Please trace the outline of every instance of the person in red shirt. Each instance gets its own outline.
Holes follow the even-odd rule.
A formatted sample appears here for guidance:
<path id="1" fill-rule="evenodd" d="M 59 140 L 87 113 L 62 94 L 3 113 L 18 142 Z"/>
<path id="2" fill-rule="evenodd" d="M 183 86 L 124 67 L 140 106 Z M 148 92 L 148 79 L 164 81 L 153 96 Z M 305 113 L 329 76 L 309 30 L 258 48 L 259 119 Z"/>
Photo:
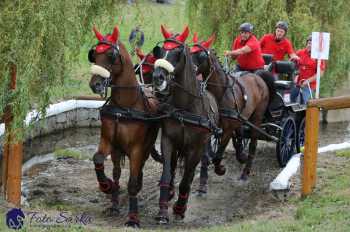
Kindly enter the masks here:
<path id="1" fill-rule="evenodd" d="M 260 39 L 260 43 L 261 49 L 263 54 L 269 54 L 273 55 L 273 60 L 276 61 L 284 60 L 285 55 L 288 54 L 291 59 L 298 60 L 299 58 L 294 51 L 292 44 L 286 37 L 287 32 L 288 30 L 288 26 L 287 22 L 282 21 L 278 21 L 275 27 L 275 33 L 266 34 Z"/>
<path id="2" fill-rule="evenodd" d="M 297 51 L 296 53 L 299 57 L 298 65 L 299 73 L 295 78 L 296 88 L 293 89 L 291 93 L 291 101 L 296 102 L 300 93 L 302 98 L 300 102 L 305 105 L 309 99 L 313 96 L 316 89 L 317 60 L 311 58 L 311 48 L 312 36 L 309 36 L 307 39 L 305 48 Z M 322 76 L 325 70 L 325 63 L 322 59 L 321 64 L 321 70 L 320 74 Z"/>
<path id="3" fill-rule="evenodd" d="M 236 71 L 245 71 L 254 72 L 260 69 L 263 69 L 264 65 L 264 60 L 263 60 L 259 42 L 252 32 L 253 30 L 253 25 L 249 23 L 244 23 L 239 26 L 240 35 L 236 37 L 232 44 L 232 51 L 225 51 L 224 54 L 226 56 L 230 56 L 237 61 Z"/>

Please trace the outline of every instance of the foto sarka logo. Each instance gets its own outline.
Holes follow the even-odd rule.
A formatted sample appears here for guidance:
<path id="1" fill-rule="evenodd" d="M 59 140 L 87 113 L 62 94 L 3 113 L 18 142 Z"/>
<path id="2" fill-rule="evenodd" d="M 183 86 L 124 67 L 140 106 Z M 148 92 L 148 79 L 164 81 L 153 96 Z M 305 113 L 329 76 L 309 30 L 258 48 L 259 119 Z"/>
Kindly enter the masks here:
<path id="1" fill-rule="evenodd" d="M 9 228 L 14 229 L 20 229 L 22 228 L 25 217 L 24 213 L 23 212 L 20 208 L 14 208 L 7 212 L 6 217 L 6 223 Z"/>

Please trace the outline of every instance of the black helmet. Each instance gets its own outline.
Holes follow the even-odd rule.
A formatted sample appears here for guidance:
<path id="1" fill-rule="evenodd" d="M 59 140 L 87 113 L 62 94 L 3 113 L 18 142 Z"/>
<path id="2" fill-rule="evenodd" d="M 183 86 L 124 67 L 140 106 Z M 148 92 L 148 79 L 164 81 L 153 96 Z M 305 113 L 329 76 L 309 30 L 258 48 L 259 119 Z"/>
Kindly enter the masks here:
<path id="1" fill-rule="evenodd" d="M 247 22 L 242 24 L 241 24 L 239 28 L 239 31 L 248 32 L 252 32 L 253 30 L 253 25 Z"/>
<path id="2" fill-rule="evenodd" d="M 288 23 L 284 21 L 278 21 L 276 24 L 275 28 L 279 28 L 284 30 L 286 33 L 288 30 Z"/>

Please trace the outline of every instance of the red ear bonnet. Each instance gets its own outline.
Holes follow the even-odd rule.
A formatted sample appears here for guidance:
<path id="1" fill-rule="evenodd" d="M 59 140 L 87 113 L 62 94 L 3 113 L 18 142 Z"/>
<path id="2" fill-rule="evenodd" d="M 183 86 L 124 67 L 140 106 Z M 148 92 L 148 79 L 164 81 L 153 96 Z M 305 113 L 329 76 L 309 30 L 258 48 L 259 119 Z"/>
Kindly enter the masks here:
<path id="1" fill-rule="evenodd" d="M 186 40 L 189 34 L 189 30 L 188 26 L 186 26 L 181 34 L 175 37 L 174 39 L 179 42 L 182 43 L 184 43 Z M 180 44 L 175 42 L 169 41 L 168 41 L 164 43 L 163 48 L 167 50 L 171 50 L 175 48 L 180 46 Z M 161 26 L 161 31 L 165 39 L 169 39 L 169 38 L 173 37 L 173 34 L 166 30 L 164 26 L 162 24 Z"/>
<path id="2" fill-rule="evenodd" d="M 215 34 L 211 35 L 207 41 L 201 43 L 202 46 L 208 49 L 210 48 L 215 39 L 215 35 L 213 35 Z"/>
<path id="3" fill-rule="evenodd" d="M 168 39 L 168 38 L 172 37 L 172 33 L 171 33 L 168 31 L 166 29 L 162 24 L 161 26 L 161 31 L 163 35 L 164 39 Z"/>
<path id="4" fill-rule="evenodd" d="M 198 37 L 197 32 L 194 32 L 193 39 L 193 43 L 198 43 Z"/>
<path id="5" fill-rule="evenodd" d="M 119 31 L 117 26 L 115 26 L 112 35 L 108 34 L 105 36 L 102 35 L 96 28 L 97 27 L 93 27 L 93 30 L 97 39 L 98 39 L 99 43 L 102 43 L 96 46 L 96 52 L 98 53 L 102 53 L 109 49 L 111 46 L 107 44 L 103 44 L 102 42 L 108 42 L 112 44 L 114 44 L 118 41 L 119 35 Z"/>
<path id="6" fill-rule="evenodd" d="M 191 53 L 195 53 L 203 50 L 202 46 L 203 47 L 207 49 L 209 49 L 214 41 L 215 39 L 215 35 L 210 36 L 208 40 L 203 42 L 200 42 L 201 47 L 195 44 L 198 44 L 198 40 L 197 33 L 195 33 L 193 38 L 193 42 L 195 43 L 191 49 Z"/>

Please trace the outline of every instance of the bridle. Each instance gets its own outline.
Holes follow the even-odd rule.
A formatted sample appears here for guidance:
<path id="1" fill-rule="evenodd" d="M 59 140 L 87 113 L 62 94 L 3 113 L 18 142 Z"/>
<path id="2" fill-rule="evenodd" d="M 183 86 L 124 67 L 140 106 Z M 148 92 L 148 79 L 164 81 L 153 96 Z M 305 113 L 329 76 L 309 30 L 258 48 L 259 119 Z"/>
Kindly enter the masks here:
<path id="1" fill-rule="evenodd" d="M 141 89 L 141 86 L 137 85 L 133 86 L 124 86 L 112 84 L 112 71 L 113 73 L 112 67 L 119 57 L 121 69 L 122 68 L 123 70 L 123 57 L 120 53 L 120 50 L 118 42 L 114 44 L 110 42 L 106 41 L 102 41 L 92 47 L 89 51 L 88 56 L 89 60 L 91 63 L 95 63 L 95 57 L 96 50 L 95 50 L 98 45 L 104 45 L 102 44 L 109 45 L 112 49 L 112 54 L 110 60 L 110 67 L 103 67 L 99 65 L 94 64 L 92 68 L 98 66 L 101 70 L 105 68 L 104 75 L 100 75 L 99 73 L 93 73 L 93 70 L 92 72 L 93 74 L 98 75 L 103 78 L 102 85 L 103 90 L 102 90 L 100 94 L 102 98 L 106 99 L 107 97 L 108 92 L 108 88 L 115 89 Z"/>
<path id="2" fill-rule="evenodd" d="M 168 83 L 169 87 L 175 87 L 181 90 L 185 93 L 195 98 L 197 98 L 201 99 L 203 95 L 203 91 L 201 89 L 199 95 L 194 94 L 188 90 L 187 91 L 186 87 L 180 84 L 174 80 L 175 78 L 175 72 L 172 72 L 162 67 L 166 72 L 167 74 L 164 81 L 165 81 Z M 176 40 L 172 38 L 169 38 L 165 40 L 162 43 L 171 42 L 179 44 L 182 52 L 185 48 L 185 44 Z M 166 51 L 164 56 L 162 58 L 158 58 L 161 59 L 166 60 L 167 57 L 169 53 L 172 49 Z M 168 95 L 169 93 L 169 91 L 160 94 L 164 95 Z M 158 46 L 159 42 L 157 45 Z"/>

